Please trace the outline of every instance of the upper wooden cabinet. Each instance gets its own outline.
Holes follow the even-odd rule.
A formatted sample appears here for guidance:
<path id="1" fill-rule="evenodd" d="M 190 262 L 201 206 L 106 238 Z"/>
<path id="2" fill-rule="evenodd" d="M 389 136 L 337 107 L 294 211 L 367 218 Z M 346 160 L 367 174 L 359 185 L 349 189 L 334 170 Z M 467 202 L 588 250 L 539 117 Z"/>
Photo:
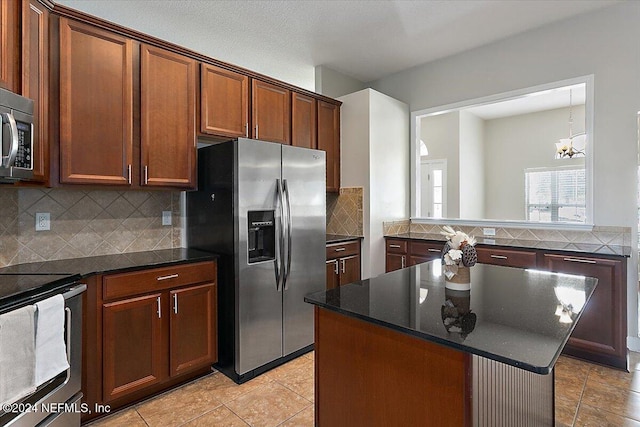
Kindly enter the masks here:
<path id="1" fill-rule="evenodd" d="M 280 143 L 290 145 L 290 122 L 291 118 L 290 107 L 290 91 L 281 87 L 255 79 L 252 82 L 252 137 L 256 139 Z"/>
<path id="2" fill-rule="evenodd" d="M 47 182 L 49 178 L 49 72 L 48 64 L 49 60 L 48 38 L 49 32 L 49 11 L 36 0 L 23 0 L 22 7 L 22 95 L 34 101 L 34 124 L 35 132 L 33 136 L 34 170 L 34 181 Z"/>
<path id="3" fill-rule="evenodd" d="M 142 185 L 154 186 L 195 187 L 195 160 L 196 152 L 195 119 L 196 62 L 189 58 L 158 48 L 146 45 L 141 45 L 141 157 Z"/>
<path id="4" fill-rule="evenodd" d="M 317 123 L 317 148 L 326 152 L 326 186 L 328 192 L 338 192 L 340 187 L 340 106 L 319 100 L 318 102 L 317 115 L 318 116 Z"/>
<path id="5" fill-rule="evenodd" d="M 20 49 L 20 36 L 19 31 L 20 25 L 20 2 L 17 0 L 0 0 L 0 86 L 14 92 L 19 92 L 20 72 Z"/>
<path id="6" fill-rule="evenodd" d="M 131 39 L 62 17 L 59 24 L 60 48 L 60 182 L 65 183 L 127 185 L 131 184 L 131 175 L 133 136 L 133 71 L 132 60 L 133 48 Z"/>
<path id="7" fill-rule="evenodd" d="M 291 142 L 293 146 L 315 149 L 317 146 L 316 138 L 317 132 L 317 102 L 315 98 L 298 93 L 292 91 L 291 95 L 292 115 L 291 129 L 292 127 Z"/>
<path id="8" fill-rule="evenodd" d="M 200 132 L 204 134 L 225 137 L 249 137 L 249 110 L 248 87 L 249 77 L 226 69 L 203 63 L 201 67 L 200 98 Z"/>

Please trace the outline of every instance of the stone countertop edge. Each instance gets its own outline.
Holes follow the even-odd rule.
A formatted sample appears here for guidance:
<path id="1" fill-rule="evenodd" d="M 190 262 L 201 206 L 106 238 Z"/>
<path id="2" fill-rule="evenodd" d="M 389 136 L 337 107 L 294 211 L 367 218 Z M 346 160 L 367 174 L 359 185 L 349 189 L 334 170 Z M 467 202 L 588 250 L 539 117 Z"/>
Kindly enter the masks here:
<path id="1" fill-rule="evenodd" d="M 326 242 L 327 244 L 344 242 L 357 240 L 361 240 L 365 237 L 361 236 L 340 235 L 330 234 L 326 234 Z"/>
<path id="2" fill-rule="evenodd" d="M 564 242 L 542 241 L 532 241 L 513 239 L 495 238 L 483 236 L 484 237 L 476 237 L 477 245 L 488 247 L 500 247 L 518 249 L 528 249 L 590 254 L 601 256 L 616 256 L 630 258 L 633 249 L 629 246 Z M 434 242 L 446 242 L 445 238 L 439 234 L 425 233 L 400 233 L 398 234 L 385 234 L 384 238 L 395 238 L 413 240 L 422 240 Z"/>

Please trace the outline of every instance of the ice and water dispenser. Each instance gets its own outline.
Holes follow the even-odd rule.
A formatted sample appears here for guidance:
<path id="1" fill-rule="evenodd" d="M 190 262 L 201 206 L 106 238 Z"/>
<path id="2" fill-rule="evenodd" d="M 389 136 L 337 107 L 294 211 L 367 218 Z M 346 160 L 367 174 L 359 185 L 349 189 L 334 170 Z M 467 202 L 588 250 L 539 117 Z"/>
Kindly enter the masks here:
<path id="1" fill-rule="evenodd" d="M 248 262 L 253 263 L 271 260 L 275 260 L 275 223 L 273 210 L 265 211 L 248 211 Z"/>

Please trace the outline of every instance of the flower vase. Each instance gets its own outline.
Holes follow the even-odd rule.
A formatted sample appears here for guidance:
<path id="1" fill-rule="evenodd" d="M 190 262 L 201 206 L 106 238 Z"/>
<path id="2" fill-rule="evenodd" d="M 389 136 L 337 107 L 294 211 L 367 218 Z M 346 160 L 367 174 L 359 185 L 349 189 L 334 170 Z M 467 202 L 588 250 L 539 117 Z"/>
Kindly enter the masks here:
<path id="1" fill-rule="evenodd" d="M 470 290 L 470 267 L 458 266 L 457 273 L 450 278 L 445 277 L 445 287 L 449 289 L 456 290 Z"/>

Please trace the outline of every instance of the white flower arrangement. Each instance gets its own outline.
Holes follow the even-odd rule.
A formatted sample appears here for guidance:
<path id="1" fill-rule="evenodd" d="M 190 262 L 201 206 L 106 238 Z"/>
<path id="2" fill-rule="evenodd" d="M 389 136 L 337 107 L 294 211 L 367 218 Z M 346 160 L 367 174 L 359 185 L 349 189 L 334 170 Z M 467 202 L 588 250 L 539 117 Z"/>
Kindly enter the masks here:
<path id="1" fill-rule="evenodd" d="M 476 243 L 476 239 L 460 231 L 455 231 L 451 226 L 444 226 L 440 233 L 447 238 L 442 254 L 442 263 L 446 266 L 445 271 L 445 275 L 450 280 L 454 275 L 458 273 L 458 269 L 461 265 L 465 267 L 472 267 L 477 261 L 477 253 L 474 247 Z"/>

